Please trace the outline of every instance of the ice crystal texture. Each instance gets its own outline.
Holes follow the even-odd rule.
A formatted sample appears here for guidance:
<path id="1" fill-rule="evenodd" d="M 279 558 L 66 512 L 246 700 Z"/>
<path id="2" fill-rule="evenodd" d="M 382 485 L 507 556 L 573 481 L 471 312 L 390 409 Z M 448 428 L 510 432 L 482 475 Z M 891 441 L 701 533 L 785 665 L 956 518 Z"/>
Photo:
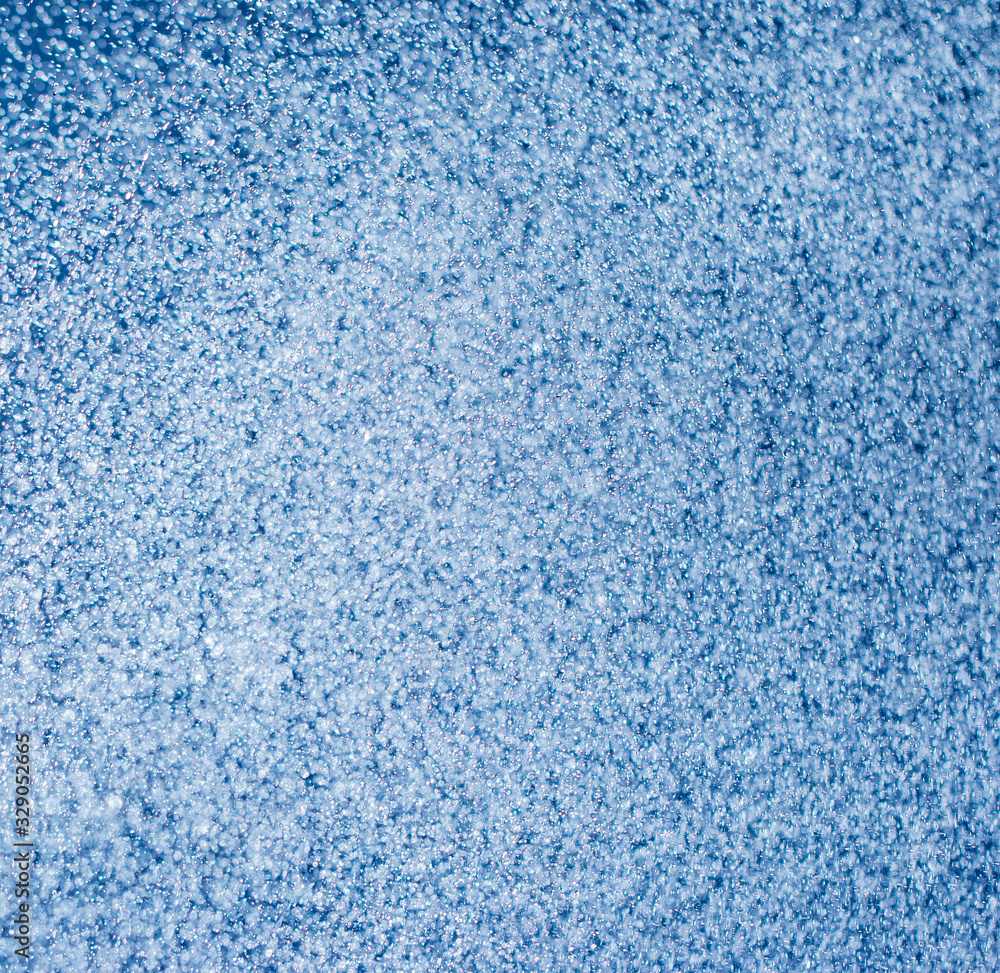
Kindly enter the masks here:
<path id="1" fill-rule="evenodd" d="M 994 971 L 1000 967 L 998 463 L 1000 459 L 1000 16 L 995 3 L 403 3 L 18 3 L 0 7 L 0 715 L 34 736 L 34 970 L 40 973 L 291 971 Z"/>

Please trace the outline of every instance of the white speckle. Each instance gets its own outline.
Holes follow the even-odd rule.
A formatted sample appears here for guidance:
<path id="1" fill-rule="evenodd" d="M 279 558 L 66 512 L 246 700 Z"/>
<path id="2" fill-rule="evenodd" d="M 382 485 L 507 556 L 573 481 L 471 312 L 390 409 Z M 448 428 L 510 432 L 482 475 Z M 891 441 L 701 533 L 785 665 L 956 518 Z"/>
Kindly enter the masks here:
<path id="1" fill-rule="evenodd" d="M 39 850 L 37 967 L 64 973 L 167 969 L 355 970 L 1000 969 L 995 929 L 998 676 L 1000 377 L 997 361 L 999 89 L 990 5 L 810 10 L 786 3 L 726 5 L 536 3 L 126 3 L 8 5 L 0 88 L 0 724 L 31 735 L 31 835 Z"/>

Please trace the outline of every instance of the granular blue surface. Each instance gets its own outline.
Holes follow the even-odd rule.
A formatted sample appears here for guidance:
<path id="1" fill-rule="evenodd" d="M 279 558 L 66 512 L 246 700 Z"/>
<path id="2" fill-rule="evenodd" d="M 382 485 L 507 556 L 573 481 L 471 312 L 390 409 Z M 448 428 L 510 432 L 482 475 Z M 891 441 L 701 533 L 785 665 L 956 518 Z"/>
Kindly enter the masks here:
<path id="1" fill-rule="evenodd" d="M 299 3 L 25 3 L 0 7 L 0 657 L 0 709 L 10 765 L 15 728 L 32 734 L 32 970 L 42 973 L 290 971 L 998 971 L 1000 463 L 1000 10 L 995 3 Z"/>

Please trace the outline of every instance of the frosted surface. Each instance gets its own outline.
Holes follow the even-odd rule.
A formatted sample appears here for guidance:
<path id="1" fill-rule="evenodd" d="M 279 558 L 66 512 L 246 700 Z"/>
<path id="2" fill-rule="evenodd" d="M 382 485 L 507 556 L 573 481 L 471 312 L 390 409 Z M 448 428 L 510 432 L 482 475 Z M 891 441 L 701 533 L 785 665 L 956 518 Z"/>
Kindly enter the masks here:
<path id="1" fill-rule="evenodd" d="M 4 727 L 30 729 L 35 741 L 36 973 L 287 971 L 995 971 L 999 968 L 998 619 L 1000 36 L 996 4 L 488 4 L 9 4 L 0 11 L 0 705 Z"/>

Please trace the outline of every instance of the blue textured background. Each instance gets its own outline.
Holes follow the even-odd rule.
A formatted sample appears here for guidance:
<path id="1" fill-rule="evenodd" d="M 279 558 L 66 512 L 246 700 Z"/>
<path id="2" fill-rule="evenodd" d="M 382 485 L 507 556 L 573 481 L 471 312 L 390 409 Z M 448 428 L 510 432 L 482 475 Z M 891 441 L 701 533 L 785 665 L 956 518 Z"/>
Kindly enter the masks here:
<path id="1" fill-rule="evenodd" d="M 564 5 L 459 3 L 11 6 L 0 15 L 3 197 L 0 201 L 0 716 L 35 734 L 36 971 L 879 971 L 997 971 L 998 950 L 998 610 L 1000 14 L 996 3 Z"/>

